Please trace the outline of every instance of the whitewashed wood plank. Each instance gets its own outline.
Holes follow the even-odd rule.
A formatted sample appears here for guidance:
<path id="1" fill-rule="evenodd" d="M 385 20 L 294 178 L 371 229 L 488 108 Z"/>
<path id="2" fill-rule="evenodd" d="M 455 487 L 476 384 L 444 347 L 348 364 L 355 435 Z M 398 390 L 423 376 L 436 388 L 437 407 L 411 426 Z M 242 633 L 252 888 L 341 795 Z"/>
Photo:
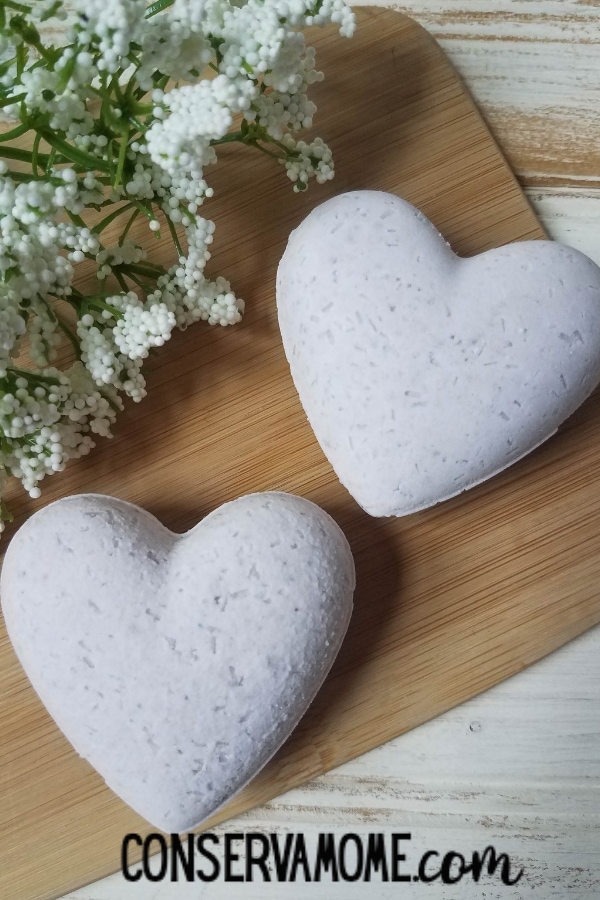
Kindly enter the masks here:
<path id="1" fill-rule="evenodd" d="M 463 77 L 513 168 L 525 182 L 558 178 L 563 183 L 584 178 L 593 183 L 600 182 L 600 79 L 598 69 L 599 47 L 585 44 L 542 44 L 534 42 L 499 42 L 444 40 L 442 45 Z"/>
<path id="2" fill-rule="evenodd" d="M 546 42 L 567 42 L 598 43 L 600 39 L 600 10 L 597 0 L 413 0 L 409 2 L 397 1 L 393 6 L 418 20 L 439 37 L 476 38 L 487 38 L 492 41 L 503 39 L 529 40 Z"/>
<path id="3" fill-rule="evenodd" d="M 578 177 L 593 183 L 600 181 L 600 77 L 599 73 L 600 7 L 596 1 L 555 0 L 467 0 L 451 3 L 440 0 L 415 0 L 411 3 L 393 2 L 392 7 L 414 17 L 436 37 L 465 81 L 514 169 L 525 183 L 560 178 L 563 183 Z"/>
<path id="4" fill-rule="evenodd" d="M 589 189 L 560 188 L 539 190 L 531 187 L 526 193 L 547 232 L 555 239 L 578 249 L 590 256 L 600 266 L 600 189 Z"/>

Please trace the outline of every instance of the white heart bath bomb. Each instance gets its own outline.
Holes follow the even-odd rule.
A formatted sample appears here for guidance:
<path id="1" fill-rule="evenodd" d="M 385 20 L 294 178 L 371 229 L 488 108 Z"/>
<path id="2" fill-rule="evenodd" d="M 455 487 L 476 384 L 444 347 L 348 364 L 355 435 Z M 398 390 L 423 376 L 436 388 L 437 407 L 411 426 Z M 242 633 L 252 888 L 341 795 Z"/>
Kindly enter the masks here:
<path id="1" fill-rule="evenodd" d="M 443 501 L 495 475 L 540 445 L 584 401 L 600 381 L 600 270 L 589 258 L 570 248 L 548 241 L 518 242 L 465 260 L 456 256 L 432 224 L 415 208 L 392 194 L 362 191 L 339 195 L 315 209 L 291 235 L 277 273 L 277 300 L 280 328 L 293 379 L 314 434 L 341 481 L 365 511 L 375 516 L 404 515 Z"/>
<path id="2" fill-rule="evenodd" d="M 99 495 L 77 495 L 53 503 L 30 518 L 9 544 L 1 577 L 2 609 L 14 648 L 36 691 L 75 749 L 101 773 L 109 786 L 148 821 L 168 832 L 189 830 L 213 813 L 260 770 L 295 727 L 321 685 L 339 649 L 350 618 L 355 575 L 351 550 L 340 528 L 323 510 L 301 497 L 275 492 L 244 496 L 217 509 L 182 537 L 169 531 L 149 513 L 123 501 Z"/>

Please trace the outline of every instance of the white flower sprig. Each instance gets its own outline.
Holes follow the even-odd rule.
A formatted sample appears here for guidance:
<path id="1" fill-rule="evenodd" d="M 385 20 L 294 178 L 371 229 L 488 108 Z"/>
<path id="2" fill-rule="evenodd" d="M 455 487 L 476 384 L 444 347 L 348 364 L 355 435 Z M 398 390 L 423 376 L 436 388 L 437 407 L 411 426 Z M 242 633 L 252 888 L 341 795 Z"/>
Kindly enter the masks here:
<path id="1" fill-rule="evenodd" d="M 140 401 L 146 393 L 142 365 L 149 352 L 167 342 L 175 326 L 182 329 L 199 320 L 224 326 L 239 322 L 244 306 L 224 277 L 211 280 L 204 274 L 215 224 L 198 213 L 212 193 L 204 169 L 216 162 L 219 144 L 239 142 L 274 157 L 283 165 L 296 191 L 303 191 L 313 176 L 320 184 L 334 177 L 331 151 L 319 138 L 308 144 L 294 136 L 311 125 L 316 106 L 307 98 L 310 85 L 322 78 L 301 29 L 335 22 L 344 36 L 354 33 L 354 15 L 342 0 L 132 0 L 0 0 L 0 106 L 16 124 L 0 136 L 0 498 L 8 476 L 17 476 L 32 497 L 39 497 L 41 479 L 93 448 L 95 435 L 109 436 L 124 395 Z M 137 218 L 145 219 L 151 233 L 167 228 L 174 244 L 174 263 L 168 270 L 149 262 L 145 249 L 128 236 Z M 99 291 L 85 296 L 74 286 L 77 265 L 91 261 L 96 267 Z M 73 9 L 73 21 L 60 47 L 43 41 L 45 24 L 65 17 Z M 58 347 L 64 339 L 71 344 L 78 360 L 64 372 L 53 367 Z M 102 233 L 117 219 L 124 225 L 117 245 L 105 246 Z M 24 336 L 28 338 L 32 369 L 18 366 Z M 23 150 L 13 142 L 29 134 L 31 149 Z M 11 514 L 0 499 L 0 529 Z M 85 220 L 90 209 L 96 220 Z"/>

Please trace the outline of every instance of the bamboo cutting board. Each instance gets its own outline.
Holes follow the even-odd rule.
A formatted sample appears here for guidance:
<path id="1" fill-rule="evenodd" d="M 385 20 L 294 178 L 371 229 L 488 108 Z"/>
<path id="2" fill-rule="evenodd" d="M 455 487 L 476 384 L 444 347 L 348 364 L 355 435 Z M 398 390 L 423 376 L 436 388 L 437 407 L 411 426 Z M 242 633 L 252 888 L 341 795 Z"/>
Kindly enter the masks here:
<path id="1" fill-rule="evenodd" d="M 318 203 L 345 189 L 376 188 L 393 191 L 421 207 L 461 254 L 471 254 L 512 240 L 545 236 L 466 91 L 435 42 L 416 24 L 394 12 L 361 11 L 357 34 L 350 42 L 329 31 L 313 35 L 325 81 L 313 89 L 318 108 L 317 132 L 332 144 L 337 166 L 336 181 L 296 196 L 275 162 L 244 148 L 228 147 L 211 177 L 216 196 L 206 211 L 218 222 L 212 271 L 227 275 L 248 304 L 244 323 L 229 330 L 198 325 L 173 338 L 150 365 L 148 399 L 124 413 L 116 437 L 45 486 L 44 503 L 76 491 L 108 492 L 146 507 L 174 530 L 186 530 L 219 504 L 251 490 L 285 490 L 303 495 L 326 508 L 345 530 L 355 555 L 358 581 L 355 615 L 337 663 L 305 719 L 271 764 L 212 824 L 268 799 L 415 726 L 504 679 L 599 621 L 600 536 L 595 525 L 600 507 L 600 406 L 596 395 L 546 445 L 492 481 L 438 507 L 401 520 L 375 520 L 363 513 L 338 483 L 309 429 L 290 379 L 278 334 L 273 293 L 275 269 L 290 230 Z M 2 626 L 0 633 L 0 897 L 21 900 L 52 898 L 117 869 L 122 835 L 149 828 L 105 787 L 100 777 L 74 753 L 41 706 L 17 662 Z M 8 499 L 19 525 L 39 505 L 15 491 Z M 167 245 L 156 244 L 156 259 L 166 259 Z"/>

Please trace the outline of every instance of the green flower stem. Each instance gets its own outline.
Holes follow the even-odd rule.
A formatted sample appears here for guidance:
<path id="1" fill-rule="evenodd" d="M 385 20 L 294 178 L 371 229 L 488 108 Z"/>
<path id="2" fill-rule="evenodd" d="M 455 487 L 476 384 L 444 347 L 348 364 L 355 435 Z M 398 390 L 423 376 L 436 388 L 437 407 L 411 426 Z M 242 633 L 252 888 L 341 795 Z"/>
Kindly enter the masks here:
<path id="1" fill-rule="evenodd" d="M 40 134 L 36 132 L 36 136 L 34 140 L 31 156 L 31 165 L 33 174 L 35 178 L 39 177 L 38 165 L 39 155 L 39 148 L 41 140 Z"/>
<path id="2" fill-rule="evenodd" d="M 19 81 L 26 65 L 28 56 L 26 48 L 23 44 L 19 44 L 16 49 L 17 73 L 17 78 Z"/>
<path id="3" fill-rule="evenodd" d="M 4 500 L 0 500 L 0 519 L 5 522 L 10 523 L 14 522 L 14 516 L 10 512 L 5 504 Z M 6 469 L 8 475 L 10 475 L 9 469 Z"/>
<path id="4" fill-rule="evenodd" d="M 214 146 L 227 143 L 238 142 L 254 147 L 264 153 L 276 159 L 281 160 L 287 158 L 295 158 L 299 155 L 298 152 L 288 147 L 280 141 L 270 136 L 264 127 L 244 121 L 240 130 L 226 134 L 222 138 L 211 141 L 211 146 Z M 282 150 L 283 154 L 281 155 L 274 153 L 261 144 L 270 144 Z"/>
<path id="5" fill-rule="evenodd" d="M 109 96 L 114 93 L 120 107 L 123 103 L 125 99 L 124 95 L 121 90 L 119 80 L 119 73 L 115 73 L 112 78 L 110 83 L 109 90 Z"/>
<path id="6" fill-rule="evenodd" d="M 124 293 L 128 293 L 129 289 L 120 271 L 116 267 L 113 269 L 113 273 L 118 283 Z"/>
<path id="7" fill-rule="evenodd" d="M 55 387 L 60 385 L 60 381 L 58 378 L 29 370 L 11 366 L 7 373 L 7 380 L 10 381 L 10 377 L 14 375 L 14 381 L 18 378 L 22 377 L 31 382 L 43 386 L 51 386 Z"/>
<path id="8" fill-rule="evenodd" d="M 278 160 L 297 157 L 299 154 L 268 134 L 264 128 L 250 124 L 241 130 L 228 133 L 222 138 L 211 141 L 211 146 L 237 142 L 256 148 Z M 279 148 L 283 151 L 283 155 L 276 154 L 262 146 L 260 142 L 271 144 Z"/>
<path id="9" fill-rule="evenodd" d="M 70 305 L 78 315 L 78 318 L 80 318 L 81 308 L 81 302 L 72 295 L 65 295 L 62 299 Z M 76 293 L 73 289 L 73 293 Z M 83 297 L 80 298 L 83 300 Z"/>
<path id="10" fill-rule="evenodd" d="M 8 142 L 13 140 L 21 136 L 26 133 L 31 129 L 31 125 L 27 122 L 25 122 L 11 130 L 0 135 L 0 142 Z"/>
<path id="11" fill-rule="evenodd" d="M 32 173 L 20 172 L 10 170 L 8 174 L 13 181 L 20 183 L 26 183 L 32 181 Z M 49 178 L 48 176 L 45 176 L 45 180 L 57 186 L 65 184 L 60 178 L 56 177 Z M 0 151 L 0 157 L 3 155 Z"/>
<path id="12" fill-rule="evenodd" d="M 66 159 L 84 167 L 86 171 L 98 169 L 103 172 L 110 174 L 110 168 L 108 163 L 99 158 L 86 153 L 70 145 L 69 143 L 58 137 L 51 131 L 44 129 L 40 129 L 41 136 L 46 142 Z"/>
<path id="13" fill-rule="evenodd" d="M 150 18 L 159 13 L 163 11 L 173 5 L 174 0 L 154 0 L 156 1 L 148 6 L 145 14 L 145 18 Z"/>
<path id="14" fill-rule="evenodd" d="M 123 214 L 134 208 L 133 204 L 130 203 L 120 207 L 114 211 L 99 222 L 91 229 L 92 233 L 99 234 L 116 219 Z"/>
<path id="15" fill-rule="evenodd" d="M 299 155 L 297 151 L 292 150 L 280 141 L 268 135 L 265 130 L 265 134 L 258 139 L 264 141 L 265 141 L 273 144 L 278 147 L 282 149 L 287 157 L 295 157 Z"/>
<path id="16" fill-rule="evenodd" d="M 135 73 L 129 80 L 126 87 L 124 96 L 127 103 L 133 97 L 134 93 L 137 83 L 137 79 Z M 135 58 L 130 61 L 136 66 L 136 72 L 139 65 L 138 61 Z"/>
<path id="17" fill-rule="evenodd" d="M 57 153 L 56 149 L 53 147 L 48 157 L 46 165 L 46 173 L 48 175 L 54 164 L 56 159 Z"/>
<path id="18" fill-rule="evenodd" d="M 115 109 L 120 110 L 120 105 L 113 106 L 113 94 L 114 90 L 112 85 L 108 85 L 103 80 L 101 89 L 102 103 L 100 113 L 100 117 L 106 129 L 110 132 L 119 134 L 123 132 L 125 123 L 122 115 L 115 115 Z M 122 95 L 120 95 L 120 101 L 117 95 L 117 101 L 122 102 Z"/>
<path id="19" fill-rule="evenodd" d="M 68 59 L 66 64 L 62 70 L 60 79 L 57 86 L 57 93 L 61 93 L 65 90 L 74 71 L 77 63 L 77 54 L 75 51 L 69 60 Z"/>
<path id="20" fill-rule="evenodd" d="M 155 218 L 153 211 L 138 200 L 132 199 L 131 201 L 135 207 L 139 210 L 139 212 L 147 218 L 149 222 L 154 220 Z"/>
<path id="21" fill-rule="evenodd" d="M 0 449 L 2 453 L 5 457 L 9 455 L 11 451 L 11 447 L 9 442 L 6 438 L 3 432 L 0 432 Z M 9 387 L 8 379 L 2 381 L 3 386 Z M 0 391 L 0 396 L 4 396 L 7 391 Z M 7 466 L 4 466 L 5 470 L 10 473 L 10 471 Z"/>
<path id="22" fill-rule="evenodd" d="M 0 145 L 0 157 L 17 160 L 31 164 L 32 160 L 32 151 L 24 150 L 18 148 L 4 147 Z M 48 160 L 47 155 L 41 154 L 38 153 L 37 160 L 40 165 L 46 165 Z"/>
<path id="23" fill-rule="evenodd" d="M 107 152 L 107 162 L 111 183 L 115 184 L 114 183 L 116 172 L 114 162 L 114 140 L 109 140 L 106 150 Z"/>
<path id="24" fill-rule="evenodd" d="M 88 305 L 100 310 L 110 312 L 114 319 L 118 320 L 122 318 L 122 312 L 115 307 L 103 301 L 97 294 L 95 297 L 87 298 Z M 106 294 L 103 296 L 113 296 L 110 294 Z M 127 292 L 127 286 L 123 289 Z"/>
<path id="25" fill-rule="evenodd" d="M 80 345 L 70 328 L 52 308 L 49 302 L 42 296 L 38 295 L 41 302 L 45 307 L 49 318 L 57 324 L 57 325 L 69 339 L 72 344 L 78 359 L 80 358 Z"/>
<path id="26" fill-rule="evenodd" d="M 137 276 L 130 272 L 125 272 L 123 276 L 131 281 L 142 290 L 146 292 L 150 289 L 149 285 L 143 283 Z"/>
<path id="27" fill-rule="evenodd" d="M 104 393 L 102 391 L 97 385 L 96 388 L 98 391 L 104 398 L 116 414 L 121 411 L 122 407 L 113 401 L 111 397 Z"/>
<path id="28" fill-rule="evenodd" d="M 140 115 L 149 115 L 153 112 L 155 104 L 145 104 L 136 102 L 131 105 L 130 108 L 133 114 Z"/>
<path id="29" fill-rule="evenodd" d="M 66 298 L 76 310 L 80 311 L 82 315 L 88 307 L 92 306 L 100 310 L 108 310 L 115 319 L 122 318 L 122 313 L 117 309 L 109 304 L 105 303 L 103 298 L 113 297 L 114 291 L 110 292 L 100 291 L 87 297 L 80 293 L 77 289 L 73 288 L 71 297 Z"/>
<path id="30" fill-rule="evenodd" d="M 57 315 L 55 317 L 58 326 L 68 338 L 72 345 L 76 354 L 78 360 L 81 358 L 81 348 L 79 342 L 74 334 L 67 324 Z"/>
<path id="31" fill-rule="evenodd" d="M 254 147 L 269 156 L 275 159 L 280 160 L 284 159 L 288 156 L 283 156 L 267 149 L 267 148 L 262 146 L 257 140 L 253 140 L 249 141 L 246 141 L 247 144 Z"/>
<path id="32" fill-rule="evenodd" d="M 135 116 L 131 115 L 127 115 L 127 119 L 131 126 L 132 124 L 136 130 L 137 128 L 136 134 L 143 135 L 146 133 L 147 129 L 146 125 L 138 120 Z M 135 137 L 135 135 L 130 135 L 130 137 Z"/>
<path id="33" fill-rule="evenodd" d="M 241 130 L 236 132 L 231 132 L 227 134 L 223 137 L 219 139 L 215 139 L 210 142 L 210 146 L 214 146 L 222 144 L 236 142 L 240 142 L 245 143 L 245 135 Z"/>
<path id="34" fill-rule="evenodd" d="M 66 210 L 67 214 L 73 223 L 79 227 L 87 228 L 85 221 L 79 215 L 74 213 L 67 209 Z M 79 293 L 74 290 L 73 288 L 74 293 Z"/>
<path id="35" fill-rule="evenodd" d="M 2 0 L 2 5 L 7 8 L 12 9 L 19 12 L 25 13 L 29 13 L 30 9 L 26 5 L 19 3 L 14 0 Z"/>
<path id="36" fill-rule="evenodd" d="M 0 108 L 13 104 L 18 103 L 25 99 L 27 95 L 25 93 L 17 95 L 3 98 L 0 102 Z M 4 136 L 1 138 L 4 140 Z"/>
<path id="37" fill-rule="evenodd" d="M 14 56 L 4 60 L 0 65 L 0 74 L 5 75 L 16 63 L 16 56 Z M 0 5 L 0 28 L 2 27 L 1 22 L 2 12 L 2 8 Z M 6 88 L 0 89 L 0 93 L 5 93 Z"/>
<path id="38" fill-rule="evenodd" d="M 62 0 L 57 0 L 41 17 L 41 21 L 45 22 L 55 16 L 62 6 Z"/>
<path id="39" fill-rule="evenodd" d="M 166 219 L 168 227 L 170 231 L 173 242 L 179 258 L 184 255 L 181 246 L 174 224 L 167 215 Z"/>
<path id="40" fill-rule="evenodd" d="M 134 209 L 134 210 L 126 225 L 122 234 L 119 241 L 119 245 L 123 245 L 129 231 L 135 220 L 140 214 L 139 209 Z"/>
<path id="41" fill-rule="evenodd" d="M 117 168 L 113 185 L 115 189 L 120 185 L 123 175 L 128 145 L 130 131 L 130 127 L 127 125 L 125 130 L 122 135 L 117 164 Z"/>
<path id="42" fill-rule="evenodd" d="M 164 268 L 160 266 L 146 262 L 142 264 L 141 263 L 131 264 L 127 266 L 127 270 L 146 277 L 154 279 L 166 273 Z"/>
<path id="43" fill-rule="evenodd" d="M 112 199 L 104 199 L 102 202 L 94 204 L 88 204 L 88 209 L 92 208 L 97 211 L 99 211 L 108 207 L 114 207 L 115 203 L 119 202 Z M 111 185 L 110 181 L 102 183 L 106 184 Z"/>

